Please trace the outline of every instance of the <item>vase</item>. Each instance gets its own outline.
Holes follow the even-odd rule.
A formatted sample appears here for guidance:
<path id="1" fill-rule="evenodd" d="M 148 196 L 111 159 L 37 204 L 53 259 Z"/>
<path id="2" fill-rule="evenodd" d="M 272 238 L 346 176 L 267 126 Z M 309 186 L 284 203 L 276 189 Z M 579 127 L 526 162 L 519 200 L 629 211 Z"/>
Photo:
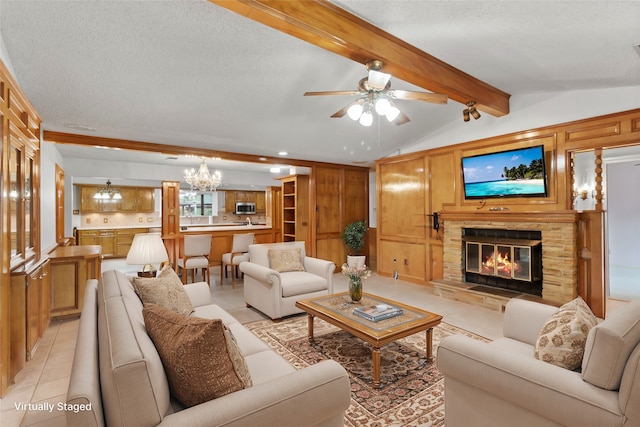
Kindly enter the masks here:
<path id="1" fill-rule="evenodd" d="M 359 302 L 362 297 L 362 280 L 359 278 L 355 279 L 351 279 L 349 283 L 349 295 L 353 303 L 354 302 Z"/>

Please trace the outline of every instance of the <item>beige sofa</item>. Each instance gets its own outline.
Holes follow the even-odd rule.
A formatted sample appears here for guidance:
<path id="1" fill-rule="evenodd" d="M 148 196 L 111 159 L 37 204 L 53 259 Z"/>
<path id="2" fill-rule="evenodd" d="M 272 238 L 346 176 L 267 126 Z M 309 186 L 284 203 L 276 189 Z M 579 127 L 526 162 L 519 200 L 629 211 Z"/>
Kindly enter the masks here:
<path id="1" fill-rule="evenodd" d="M 332 277 L 335 271 L 335 266 L 333 262 L 306 256 L 305 251 L 305 243 L 301 241 L 291 242 L 249 245 L 249 261 L 240 263 L 240 269 L 244 274 L 244 298 L 247 305 L 255 308 L 275 320 L 290 315 L 303 312 L 294 305 L 299 300 L 326 295 L 333 293 L 333 286 Z M 299 250 L 300 250 L 301 261 L 304 271 L 295 271 L 279 272 L 273 269 L 269 257 L 269 250 L 280 251 Z"/>
<path id="2" fill-rule="evenodd" d="M 484 343 L 465 336 L 450 336 L 440 342 L 437 354 L 438 367 L 445 377 L 445 421 L 447 427 L 505 427 L 509 426 L 530 427 L 564 426 L 577 427 L 640 427 L 640 301 L 635 301 L 614 312 L 590 331 L 587 339 L 581 372 L 568 370 L 534 358 L 534 347 L 540 330 L 550 316 L 556 312 L 557 308 L 524 300 L 514 299 L 507 304 L 504 318 L 503 337 L 490 343 Z"/>
<path id="3" fill-rule="evenodd" d="M 138 427 L 159 425 L 168 426 L 300 426 L 344 427 L 344 411 L 350 405 L 350 384 L 346 371 L 335 361 L 327 361 L 297 370 L 220 307 L 210 302 L 209 286 L 204 282 L 189 284 L 184 287 L 195 309 L 193 316 L 208 318 L 220 318 L 232 332 L 244 357 L 252 378 L 253 386 L 186 409 L 172 398 L 161 360 L 145 329 L 141 302 L 127 277 L 116 270 L 103 273 L 100 283 L 89 280 L 80 322 L 72 372 L 66 402 L 73 405 L 84 405 L 85 410 L 67 412 L 68 426 L 125 426 Z"/>

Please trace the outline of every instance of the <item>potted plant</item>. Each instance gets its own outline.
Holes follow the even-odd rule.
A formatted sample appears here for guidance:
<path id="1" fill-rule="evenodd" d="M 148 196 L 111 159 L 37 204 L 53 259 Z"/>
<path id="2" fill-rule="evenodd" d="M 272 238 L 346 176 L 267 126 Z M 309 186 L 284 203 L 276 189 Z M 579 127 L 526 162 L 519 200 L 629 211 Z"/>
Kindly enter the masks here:
<path id="1" fill-rule="evenodd" d="M 365 264 L 365 256 L 361 254 L 362 249 L 364 248 L 367 229 L 365 221 L 361 220 L 352 222 L 346 226 L 342 234 L 343 241 L 349 250 L 347 258 L 348 264 L 350 266 L 360 266 Z"/>

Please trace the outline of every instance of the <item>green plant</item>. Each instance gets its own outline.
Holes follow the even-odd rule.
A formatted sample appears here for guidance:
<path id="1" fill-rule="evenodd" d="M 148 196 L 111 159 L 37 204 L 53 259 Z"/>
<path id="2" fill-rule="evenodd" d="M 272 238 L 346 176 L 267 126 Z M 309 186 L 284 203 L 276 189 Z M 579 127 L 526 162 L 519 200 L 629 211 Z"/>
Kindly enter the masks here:
<path id="1" fill-rule="evenodd" d="M 350 250 L 350 255 L 359 255 L 364 247 L 365 243 L 365 238 L 367 230 L 365 221 L 354 221 L 347 225 L 344 230 L 342 234 L 342 238 L 344 243 Z"/>

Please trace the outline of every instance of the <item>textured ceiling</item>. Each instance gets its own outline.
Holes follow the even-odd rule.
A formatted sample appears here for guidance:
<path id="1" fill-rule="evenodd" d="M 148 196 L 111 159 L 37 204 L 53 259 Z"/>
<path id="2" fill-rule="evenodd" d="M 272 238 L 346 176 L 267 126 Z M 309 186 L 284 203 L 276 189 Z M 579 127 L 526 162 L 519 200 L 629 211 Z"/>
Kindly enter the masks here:
<path id="1" fill-rule="evenodd" d="M 462 105 L 451 100 L 446 106 L 413 101 L 399 101 L 399 106 L 412 120 L 401 127 L 382 122 L 367 129 L 346 118 L 332 120 L 329 116 L 351 101 L 349 97 L 302 97 L 305 91 L 352 90 L 366 73 L 363 66 L 204 1 L 1 1 L 0 6 L 0 31 L 21 86 L 44 120 L 42 129 L 269 156 L 285 149 L 291 158 L 342 163 L 369 162 L 421 141 L 444 125 L 473 126 L 461 120 Z M 640 43 L 640 1 L 374 1 L 335 1 L 342 7 L 424 51 L 512 95 L 640 85 L 640 58 L 633 46 Z M 393 78 L 393 89 L 423 90 Z M 92 131 L 78 130 L 78 126 L 96 129 Z M 99 157 L 109 157 L 103 150 Z"/>

